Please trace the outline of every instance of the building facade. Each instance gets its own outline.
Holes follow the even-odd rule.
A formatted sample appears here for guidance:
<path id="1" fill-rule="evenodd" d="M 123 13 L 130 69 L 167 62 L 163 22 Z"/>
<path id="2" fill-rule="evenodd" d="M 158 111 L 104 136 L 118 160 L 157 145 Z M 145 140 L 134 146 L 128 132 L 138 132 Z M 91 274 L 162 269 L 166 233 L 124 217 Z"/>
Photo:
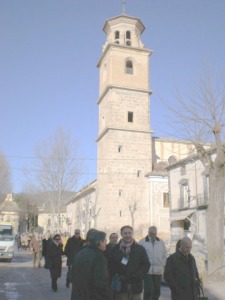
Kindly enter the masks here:
<path id="1" fill-rule="evenodd" d="M 97 101 L 99 112 L 98 118 L 99 122 L 97 141 L 97 179 L 79 191 L 67 207 L 67 217 L 70 221 L 71 234 L 76 226 L 85 234 L 89 228 L 94 227 L 109 233 L 116 232 L 124 225 L 128 224 L 134 227 L 135 237 L 141 237 L 146 234 L 149 225 L 157 225 L 159 233 L 168 238 L 170 234 L 170 229 L 168 199 L 168 181 L 166 168 L 169 157 L 174 156 L 178 159 L 182 159 L 192 152 L 193 147 L 190 142 L 158 137 L 152 137 L 153 132 L 150 125 L 150 100 L 151 90 L 149 86 L 150 73 L 149 66 L 152 51 L 145 47 L 140 37 L 145 28 L 140 19 L 124 15 L 107 20 L 103 29 L 106 34 L 106 38 L 98 64 L 99 72 L 99 97 Z"/>
<path id="2" fill-rule="evenodd" d="M 21 211 L 18 205 L 13 199 L 13 194 L 11 193 L 9 194 L 7 194 L 7 196 L 5 200 L 0 206 L 0 223 L 5 224 L 3 223 L 11 224 L 13 227 L 13 235 L 15 235 L 19 233 L 19 229 L 20 217 Z"/>
<path id="3" fill-rule="evenodd" d="M 209 198 L 209 182 L 208 175 L 198 155 L 193 155 L 176 162 L 174 161 L 167 167 L 169 180 L 170 208 L 170 219 L 171 239 L 171 243 L 176 243 L 177 240 L 185 236 L 189 236 L 193 240 L 193 244 L 202 248 L 203 250 L 206 246 L 207 241 L 206 230 L 206 226 L 207 210 Z M 213 160 L 215 155 L 211 153 Z"/>

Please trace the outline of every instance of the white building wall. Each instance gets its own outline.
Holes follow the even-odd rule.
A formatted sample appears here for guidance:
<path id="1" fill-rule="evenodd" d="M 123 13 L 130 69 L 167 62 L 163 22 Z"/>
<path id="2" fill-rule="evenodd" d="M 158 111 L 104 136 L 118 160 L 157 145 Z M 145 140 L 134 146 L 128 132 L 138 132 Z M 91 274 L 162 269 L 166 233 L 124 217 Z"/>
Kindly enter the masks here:
<path id="1" fill-rule="evenodd" d="M 158 235 L 165 240 L 168 240 L 170 235 L 169 204 L 164 203 L 164 193 L 168 195 L 168 177 L 166 176 L 153 176 L 153 175 L 148 177 L 149 185 L 149 226 L 156 226 L 158 229 Z"/>
<path id="2" fill-rule="evenodd" d="M 196 157 L 189 157 L 188 159 L 179 161 L 168 168 L 169 180 L 170 202 L 171 233 L 172 240 L 174 241 L 188 234 L 192 238 L 196 244 L 206 245 L 206 225 L 207 209 L 208 197 L 207 175 L 204 167 L 201 161 Z M 186 201 L 183 201 L 182 196 L 182 185 L 186 185 L 187 195 Z M 189 222 L 189 230 L 185 231 L 185 222 Z M 214 159 L 216 155 L 212 155 L 212 159 Z"/>
<path id="3" fill-rule="evenodd" d="M 191 142 L 182 140 L 178 140 L 167 138 L 153 137 L 152 141 L 153 155 L 153 164 L 157 163 L 161 161 L 165 161 L 167 162 L 169 157 L 173 156 L 177 159 L 175 160 L 180 160 L 185 158 L 191 154 L 195 153 L 194 145 Z"/>
<path id="4" fill-rule="evenodd" d="M 97 227 L 96 226 L 96 221 L 98 212 L 96 208 L 97 194 L 96 189 L 92 187 L 93 188 L 87 189 L 84 190 L 86 191 L 80 193 L 72 202 L 67 205 L 68 230 L 72 236 L 73 233 L 76 228 L 81 230 L 81 234 L 84 239 L 86 236 L 87 231 L 91 228 Z"/>

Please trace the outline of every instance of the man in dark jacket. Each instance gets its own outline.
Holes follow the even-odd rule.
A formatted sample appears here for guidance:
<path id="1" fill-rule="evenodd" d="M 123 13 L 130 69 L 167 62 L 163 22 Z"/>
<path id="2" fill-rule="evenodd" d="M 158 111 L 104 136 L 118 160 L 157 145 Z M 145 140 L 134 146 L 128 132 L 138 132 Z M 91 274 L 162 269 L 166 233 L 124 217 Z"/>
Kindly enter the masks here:
<path id="1" fill-rule="evenodd" d="M 111 233 L 109 238 L 109 242 L 106 246 L 106 247 L 105 255 L 107 259 L 108 261 L 110 257 L 113 249 L 116 245 L 118 240 L 118 234 L 116 233 Z"/>
<path id="2" fill-rule="evenodd" d="M 72 268 L 72 289 L 71 300 L 111 300 L 111 293 L 109 287 L 108 272 L 106 259 L 103 253 L 106 248 L 106 234 L 100 231 L 96 231 L 91 233 L 89 237 L 89 242 L 88 246 L 80 251 L 77 255 L 74 261 Z"/>
<path id="3" fill-rule="evenodd" d="M 80 230 L 75 228 L 74 235 L 68 239 L 66 244 L 64 252 L 67 257 L 67 262 L 68 270 L 66 280 L 66 287 L 69 288 L 70 281 L 70 277 L 72 266 L 73 261 L 75 257 L 81 248 L 82 248 L 84 241 L 80 236 Z"/>
<path id="4" fill-rule="evenodd" d="M 118 244 L 114 248 L 111 256 L 109 261 L 110 277 L 118 274 L 122 282 L 121 290 L 118 292 L 117 297 L 118 300 L 125 300 L 129 299 L 134 300 L 141 300 L 141 294 L 143 290 L 143 286 L 142 282 L 144 277 L 147 273 L 149 269 L 150 265 L 148 257 L 146 252 L 144 248 L 136 242 L 133 238 L 133 231 L 132 227 L 128 226 L 123 226 L 121 229 L 121 234 L 122 238 Z"/>
<path id="5" fill-rule="evenodd" d="M 63 251 L 63 246 L 61 238 L 62 237 L 58 234 L 56 234 L 53 238 L 53 242 L 52 242 L 48 245 L 47 252 L 47 259 L 49 262 L 50 273 L 52 281 L 52 287 L 53 291 L 57 292 L 57 279 L 61 277 L 62 265 L 62 257 L 60 257 L 64 254 Z"/>
<path id="6" fill-rule="evenodd" d="M 192 243 L 191 238 L 186 237 L 181 240 L 180 244 L 180 248 L 173 254 L 168 257 L 165 268 L 164 277 L 165 280 L 168 284 L 171 290 L 171 296 L 172 300 L 197 300 L 197 293 L 198 287 L 200 282 L 197 268 L 196 263 L 194 256 L 190 254 Z"/>

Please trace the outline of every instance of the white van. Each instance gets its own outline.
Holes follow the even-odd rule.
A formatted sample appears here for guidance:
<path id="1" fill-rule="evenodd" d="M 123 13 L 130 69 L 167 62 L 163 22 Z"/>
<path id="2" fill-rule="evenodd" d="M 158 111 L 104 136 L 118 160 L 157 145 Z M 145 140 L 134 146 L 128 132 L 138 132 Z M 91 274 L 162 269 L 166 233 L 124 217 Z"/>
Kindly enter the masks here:
<path id="1" fill-rule="evenodd" d="M 0 222 L 0 260 L 6 260 L 9 262 L 11 262 L 13 257 L 14 257 L 14 253 L 15 239 L 13 235 L 13 226 L 10 224 L 1 224 Z"/>

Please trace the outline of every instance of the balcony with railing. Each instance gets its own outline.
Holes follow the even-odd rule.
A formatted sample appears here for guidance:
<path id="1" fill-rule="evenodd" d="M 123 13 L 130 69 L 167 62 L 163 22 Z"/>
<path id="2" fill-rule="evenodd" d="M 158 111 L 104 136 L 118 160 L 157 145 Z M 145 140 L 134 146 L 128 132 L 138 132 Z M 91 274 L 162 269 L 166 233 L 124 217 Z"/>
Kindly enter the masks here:
<path id="1" fill-rule="evenodd" d="M 196 196 L 187 195 L 189 196 L 185 198 L 181 197 L 180 197 L 177 202 L 178 204 L 177 210 L 180 210 L 192 208 L 197 208 L 195 209 L 203 208 L 208 206 L 209 201 L 208 196 L 207 198 L 204 194 L 200 194 Z"/>

